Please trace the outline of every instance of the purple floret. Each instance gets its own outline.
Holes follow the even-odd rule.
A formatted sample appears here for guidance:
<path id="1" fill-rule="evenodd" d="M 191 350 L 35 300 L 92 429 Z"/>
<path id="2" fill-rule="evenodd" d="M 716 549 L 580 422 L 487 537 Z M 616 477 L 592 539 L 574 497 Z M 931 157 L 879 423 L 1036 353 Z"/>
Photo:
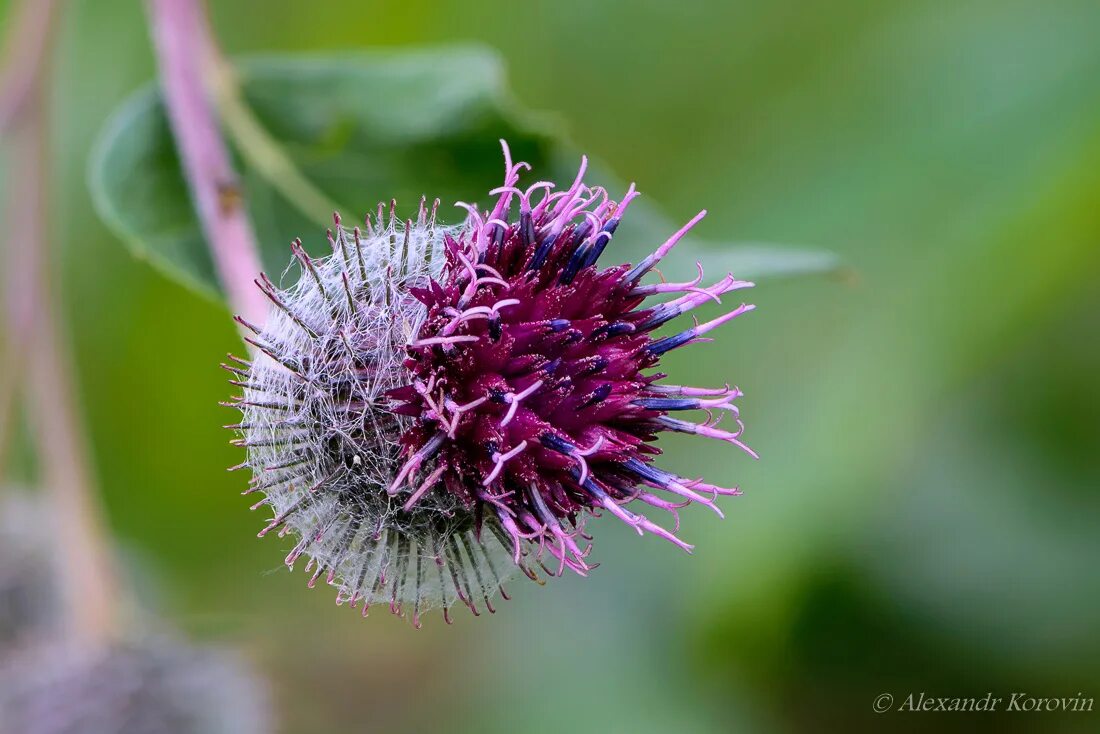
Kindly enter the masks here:
<path id="1" fill-rule="evenodd" d="M 744 303 L 711 321 L 659 338 L 652 332 L 695 307 L 753 284 L 727 276 L 708 288 L 699 288 L 703 272 L 693 282 L 644 284 L 640 282 L 704 215 L 703 211 L 640 263 L 601 268 L 598 262 L 636 193 L 632 185 L 618 204 L 602 188 L 584 186 L 585 163 L 569 190 L 552 194 L 550 185 L 540 181 L 524 191 L 516 188 L 522 163 L 513 165 L 506 149 L 506 181 L 491 212 L 468 206 L 467 227 L 445 242 L 446 264 L 439 278 L 412 293 L 428 308 L 426 319 L 406 352 L 410 383 L 390 391 L 395 413 L 417 419 L 402 437 L 405 462 L 388 491 L 416 490 L 405 507 L 410 509 L 426 492 L 448 492 L 480 519 L 495 519 L 511 539 L 517 565 L 528 542 L 557 558 L 559 574 L 567 567 L 583 575 L 591 568 L 584 518 L 606 510 L 638 530 L 658 535 L 689 551 L 692 547 L 634 510 L 642 503 L 673 513 L 694 501 L 718 512 L 716 497 L 740 492 L 677 476 L 654 466 L 655 442 L 662 430 L 692 433 L 729 442 L 754 455 L 740 440 L 743 429 L 734 400 L 742 395 L 736 388 L 703 389 L 661 384 L 665 375 L 652 371 L 666 351 L 699 341 L 712 329 L 754 308 Z M 707 422 L 697 423 L 669 415 L 681 411 L 707 411 Z M 718 429 L 715 418 L 729 413 L 736 430 Z M 665 303 L 647 304 L 647 298 L 667 293 L 681 295 Z M 414 480 L 428 472 L 429 483 Z"/>

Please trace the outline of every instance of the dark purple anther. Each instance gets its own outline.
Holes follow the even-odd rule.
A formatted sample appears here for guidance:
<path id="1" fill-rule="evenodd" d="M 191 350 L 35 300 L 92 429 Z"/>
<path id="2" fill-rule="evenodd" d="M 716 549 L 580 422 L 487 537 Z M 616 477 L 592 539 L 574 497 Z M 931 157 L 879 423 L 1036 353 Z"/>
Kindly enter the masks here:
<path id="1" fill-rule="evenodd" d="M 644 408 L 648 410 L 661 411 L 674 411 L 698 409 L 700 407 L 698 399 L 684 398 L 641 398 L 633 401 L 633 404 Z"/>

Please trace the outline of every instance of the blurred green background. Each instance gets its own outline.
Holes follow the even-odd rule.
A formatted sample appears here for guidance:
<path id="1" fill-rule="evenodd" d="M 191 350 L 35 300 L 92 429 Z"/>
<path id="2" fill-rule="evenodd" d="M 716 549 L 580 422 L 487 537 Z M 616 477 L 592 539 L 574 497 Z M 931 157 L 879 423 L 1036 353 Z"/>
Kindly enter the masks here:
<path id="1" fill-rule="evenodd" d="M 738 383 L 749 442 L 763 457 L 755 464 L 727 446 L 667 441 L 670 467 L 746 490 L 727 504 L 725 522 L 700 509 L 685 514 L 683 536 L 698 547 L 692 558 L 607 520 L 596 522 L 600 568 L 591 578 L 511 585 L 513 598 L 494 617 L 460 614 L 453 628 L 434 617 L 419 631 L 379 610 L 365 621 L 281 567 L 280 541 L 255 539 L 263 518 L 248 512 L 240 477 L 221 470 L 241 459 L 219 426 L 233 417 L 216 404 L 229 390 L 216 363 L 239 343 L 227 313 L 133 260 L 92 211 L 85 178 L 89 147 L 113 107 L 155 73 L 141 7 L 132 0 L 72 1 L 66 13 L 53 81 L 54 231 L 83 399 L 111 527 L 142 582 L 144 601 L 199 639 L 242 646 L 270 679 L 282 731 L 677 732 L 860 730 L 1097 731 L 1097 714 L 874 714 L 877 694 L 1100 696 L 1100 5 L 1093 0 L 776 1 L 578 2 L 216 0 L 212 18 L 226 52 L 311 51 L 478 40 L 503 54 L 516 97 L 527 107 L 556 113 L 579 148 L 601 158 L 679 221 L 705 206 L 704 236 L 822 246 L 844 258 L 840 275 L 762 282 L 752 295 L 760 310 L 728 327 L 717 342 L 671 356 L 668 371 L 684 384 Z M 680 261 L 665 272 L 690 275 L 693 263 Z"/>

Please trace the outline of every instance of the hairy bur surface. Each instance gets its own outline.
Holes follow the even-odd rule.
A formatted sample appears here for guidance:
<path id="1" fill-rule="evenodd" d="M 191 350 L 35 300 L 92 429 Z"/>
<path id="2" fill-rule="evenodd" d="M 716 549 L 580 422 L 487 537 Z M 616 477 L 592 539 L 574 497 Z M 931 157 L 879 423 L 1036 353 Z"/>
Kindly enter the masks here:
<path id="1" fill-rule="evenodd" d="M 401 221 L 382 205 L 363 229 L 346 230 L 337 216 L 329 256 L 316 261 L 295 244 L 291 245 L 302 275 L 284 291 L 262 274 L 257 284 L 274 304 L 264 327 L 241 322 L 254 333 L 255 358 L 224 364 L 243 393 L 227 404 L 241 409 L 240 439 L 253 475 L 248 492 L 260 492 L 275 514 L 262 532 L 296 537 L 287 565 L 305 556 L 313 585 L 321 577 L 339 588 L 337 601 L 355 607 L 383 603 L 399 614 L 410 607 L 415 625 L 426 608 L 462 603 L 477 615 L 516 570 L 532 578 L 591 571 L 586 518 L 608 512 L 634 528 L 691 550 L 676 534 L 679 507 L 698 502 L 719 513 L 715 497 L 740 493 L 661 470 L 653 464 L 658 433 L 671 430 L 725 441 L 743 449 L 735 388 L 696 388 L 665 384 L 655 368 L 664 352 L 705 339 L 706 333 L 753 308 L 743 303 L 715 319 L 663 337 L 653 332 L 681 314 L 753 284 L 729 276 L 702 288 L 702 272 L 688 283 L 641 282 L 705 213 L 700 213 L 641 262 L 602 268 L 597 264 L 636 193 L 633 185 L 617 203 L 602 188 L 584 186 L 585 162 L 569 188 L 557 192 L 549 181 L 517 188 L 522 163 L 513 164 L 505 144 L 505 180 L 490 211 L 460 202 L 469 214 L 461 226 L 443 227 L 422 200 L 416 219 Z M 673 531 L 652 521 L 639 511 L 646 506 L 672 514 Z M 682 411 L 703 411 L 703 423 L 672 416 Z"/>

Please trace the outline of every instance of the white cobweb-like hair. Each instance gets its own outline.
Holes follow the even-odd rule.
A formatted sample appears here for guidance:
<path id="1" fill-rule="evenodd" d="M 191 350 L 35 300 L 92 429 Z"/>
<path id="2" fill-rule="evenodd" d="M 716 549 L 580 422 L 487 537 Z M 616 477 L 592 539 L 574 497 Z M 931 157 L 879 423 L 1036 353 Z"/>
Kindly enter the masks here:
<path id="1" fill-rule="evenodd" d="M 391 201 L 388 216 L 380 203 L 373 225 L 368 215 L 365 229 L 345 230 L 338 217 L 329 238 L 332 254 L 313 260 L 296 241 L 291 247 L 301 271 L 296 283 L 283 291 L 262 274 L 257 283 L 274 304 L 263 328 L 238 320 L 257 335 L 249 340 L 259 351 L 251 361 L 233 357 L 227 367 L 244 394 L 227 404 L 242 409 L 239 444 L 247 449 L 247 460 L 238 467 L 253 470 L 249 490 L 266 496 L 252 507 L 271 506 L 274 516 L 260 534 L 294 535 L 298 540 L 285 559 L 290 568 L 304 555 L 311 587 L 319 577 L 338 588 L 337 604 L 362 605 L 362 612 L 381 602 L 400 615 L 407 604 L 417 625 L 423 611 L 437 606 L 446 609 L 459 600 L 476 614 L 481 599 L 492 612 L 491 599 L 516 568 L 502 529 L 488 517 L 482 525 L 452 494 L 443 491 L 423 492 L 410 502 L 414 490 L 389 491 L 402 465 L 400 437 L 414 422 L 390 410 L 386 392 L 411 380 L 402 363 L 426 316 L 426 308 L 408 289 L 425 286 L 442 271 L 444 238 L 458 229 L 436 224 L 436 205 L 429 210 L 422 198 L 417 219 L 398 221 Z M 424 477 L 424 490 L 439 481 L 442 466 Z"/>

